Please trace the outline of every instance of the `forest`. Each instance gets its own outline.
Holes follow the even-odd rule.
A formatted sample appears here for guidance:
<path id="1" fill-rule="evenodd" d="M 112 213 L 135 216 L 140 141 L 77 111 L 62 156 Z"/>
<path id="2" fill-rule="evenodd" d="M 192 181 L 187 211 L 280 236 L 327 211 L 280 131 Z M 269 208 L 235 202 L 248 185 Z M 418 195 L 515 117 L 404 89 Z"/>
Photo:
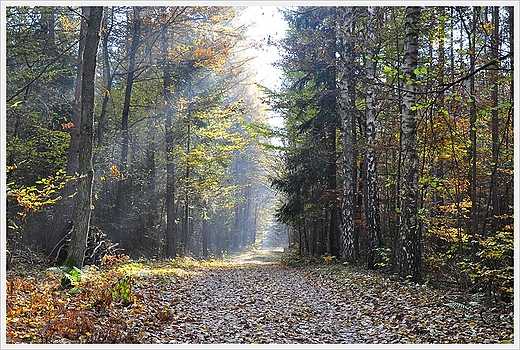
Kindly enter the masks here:
<path id="1" fill-rule="evenodd" d="M 254 24 L 243 15 L 249 6 L 3 6 L 5 67 L 2 128 L 5 132 L 3 189 L 2 279 L 5 308 L 3 344 L 36 343 L 374 343 L 513 343 L 518 326 L 515 268 L 514 211 L 514 78 L 515 6 L 278 6 L 287 29 L 280 38 L 247 36 Z M 259 82 L 255 56 L 272 48 L 278 50 L 279 87 L 266 86 Z"/>

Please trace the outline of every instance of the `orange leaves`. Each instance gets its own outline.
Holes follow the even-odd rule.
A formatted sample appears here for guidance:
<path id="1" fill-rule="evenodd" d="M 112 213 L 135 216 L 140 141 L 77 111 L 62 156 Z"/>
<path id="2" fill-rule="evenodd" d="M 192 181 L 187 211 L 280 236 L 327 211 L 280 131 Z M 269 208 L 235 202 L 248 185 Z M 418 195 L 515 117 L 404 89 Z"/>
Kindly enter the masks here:
<path id="1" fill-rule="evenodd" d="M 216 23 L 226 22 L 236 17 L 236 13 L 231 12 L 227 12 L 225 13 L 221 13 L 214 15 L 211 16 L 210 19 L 211 22 Z"/>
<path id="2" fill-rule="evenodd" d="M 61 126 L 62 130 L 65 130 L 70 129 L 74 127 L 74 123 L 73 122 L 69 122 L 67 123 L 62 123 Z"/>
<path id="3" fill-rule="evenodd" d="M 57 316 L 61 309 L 60 303 L 55 300 L 60 298 L 53 291 L 57 284 L 52 281 L 47 280 L 43 283 L 39 283 L 23 279 L 11 278 L 6 280 L 6 330 L 11 342 L 27 341 L 39 343 L 43 341 L 43 335 L 41 331 L 46 323 L 51 319 Z"/>
<path id="4" fill-rule="evenodd" d="M 106 255 L 102 258 L 101 265 L 103 266 L 110 267 L 120 265 L 129 260 L 128 256 L 127 256 L 123 254 L 113 256 L 111 255 Z"/>
<path id="5" fill-rule="evenodd" d="M 72 340 L 76 340 L 83 336 L 90 337 L 93 331 L 96 319 L 92 313 L 84 310 L 66 310 L 65 312 L 58 315 L 54 318 L 50 319 L 44 328 L 44 335 L 46 339 L 56 337 L 64 338 Z"/>
<path id="6" fill-rule="evenodd" d="M 493 24 L 494 23 L 487 22 L 482 25 L 482 26 L 484 30 L 485 30 L 487 35 L 492 35 L 493 31 L 495 27 Z"/>
<path id="7" fill-rule="evenodd" d="M 218 44 L 211 46 L 206 46 L 203 41 L 198 41 L 199 45 L 195 46 L 195 48 L 192 53 L 193 57 L 195 61 L 194 66 L 197 67 L 202 67 L 207 66 L 211 68 L 216 69 L 225 65 L 226 63 L 226 59 L 229 55 L 230 45 L 228 42 L 222 42 Z"/>
<path id="8" fill-rule="evenodd" d="M 110 169 L 111 174 L 120 179 L 121 180 L 125 179 L 124 178 L 124 175 L 120 172 L 116 165 L 112 165 Z"/>
<path id="9" fill-rule="evenodd" d="M 7 343 L 43 343 L 70 342 L 81 343 L 90 342 L 93 337 L 99 337 L 99 332 L 105 333 L 104 329 L 96 329 L 97 320 L 95 313 L 101 309 L 119 307 L 113 295 L 114 285 L 117 285 L 118 297 L 122 299 L 130 297 L 129 280 L 121 279 L 123 273 L 117 269 L 105 270 L 99 274 L 96 269 L 92 269 L 87 272 L 88 277 L 81 281 L 78 287 L 64 292 L 60 287 L 60 277 L 49 270 L 47 276 L 43 275 L 17 278 L 13 277 L 6 279 L 6 327 Z"/>

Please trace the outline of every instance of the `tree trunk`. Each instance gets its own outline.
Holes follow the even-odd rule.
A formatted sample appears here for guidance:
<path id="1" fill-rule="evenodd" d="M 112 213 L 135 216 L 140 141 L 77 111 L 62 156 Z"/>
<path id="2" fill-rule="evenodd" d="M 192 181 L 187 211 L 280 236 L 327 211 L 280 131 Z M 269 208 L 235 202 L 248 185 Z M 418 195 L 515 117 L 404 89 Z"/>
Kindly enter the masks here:
<path id="1" fill-rule="evenodd" d="M 128 153 L 129 142 L 128 119 L 130 111 L 130 101 L 134 79 L 135 63 L 135 59 L 139 43 L 140 29 L 140 7 L 133 7 L 133 21 L 132 40 L 130 49 L 129 64 L 125 92 L 121 123 L 122 139 L 121 167 L 120 171 L 123 172 L 126 170 Z"/>
<path id="2" fill-rule="evenodd" d="M 403 89 L 403 109 L 401 113 L 402 147 L 402 177 L 400 189 L 400 217 L 398 251 L 399 275 L 418 282 L 421 278 L 421 230 L 418 215 L 418 161 L 417 138 L 417 122 L 415 112 L 416 98 L 415 93 L 416 87 L 414 71 L 417 67 L 418 51 L 418 37 L 419 33 L 418 26 L 420 19 L 420 7 L 406 7 L 403 72 L 405 81 Z"/>
<path id="3" fill-rule="evenodd" d="M 337 189 L 337 182 L 336 175 L 337 171 L 336 156 L 336 133 L 337 127 L 336 123 L 331 123 L 328 127 L 326 135 L 328 161 L 327 168 L 327 190 L 329 191 L 330 201 L 328 209 L 330 213 L 329 222 L 329 226 L 327 230 L 326 245 L 326 252 L 334 256 L 338 256 L 340 252 L 339 249 L 339 234 L 338 213 Z"/>
<path id="4" fill-rule="evenodd" d="M 128 162 L 129 134 L 128 125 L 128 121 L 130 110 L 130 103 L 133 84 L 134 80 L 135 64 L 135 60 L 137 49 L 139 44 L 140 28 L 140 7 L 133 7 L 133 20 L 132 39 L 129 56 L 129 63 L 122 114 L 121 123 L 122 142 L 120 167 L 119 172 L 125 176 L 119 179 L 116 203 L 116 208 L 117 226 L 115 240 L 120 242 L 122 239 L 122 233 L 126 231 L 124 227 L 124 218 L 127 205 L 128 180 L 126 173 Z"/>
<path id="5" fill-rule="evenodd" d="M 209 219 L 207 213 L 207 204 L 205 201 L 203 205 L 202 226 L 201 230 L 202 242 L 202 249 L 203 257 L 208 257 L 209 253 L 210 230 Z"/>
<path id="6" fill-rule="evenodd" d="M 78 187 L 73 226 L 67 259 L 65 265 L 70 266 L 82 267 L 85 253 L 90 222 L 92 199 L 93 170 L 92 161 L 94 115 L 94 82 L 96 66 L 96 58 L 99 40 L 99 32 L 103 11 L 103 7 L 91 7 L 87 26 L 85 46 L 83 54 L 82 95 L 81 120 L 79 147 Z"/>
<path id="7" fill-rule="evenodd" d="M 498 179 L 497 172 L 499 161 L 499 143 L 498 102 L 499 104 L 498 95 L 498 79 L 497 74 L 493 72 L 491 81 L 492 85 L 491 98 L 493 106 L 491 111 L 492 119 L 492 163 L 491 190 L 491 195 L 493 211 L 492 228 L 493 231 L 498 229 L 499 222 L 498 218 L 500 214 L 500 207 L 497 182 Z M 499 52 L 499 7 L 494 5 L 492 15 L 493 31 L 491 41 L 491 60 L 499 58 L 498 50 Z"/>
<path id="8" fill-rule="evenodd" d="M 377 52 L 375 34 L 377 29 L 376 15 L 377 7 L 368 6 L 369 17 L 367 25 L 367 32 L 368 40 L 367 49 L 366 70 L 367 81 L 366 88 L 366 137 L 367 143 L 366 162 L 365 208 L 367 223 L 367 231 L 369 243 L 368 264 L 369 269 L 375 268 L 380 260 L 377 250 L 380 246 L 381 238 L 380 219 L 378 186 L 377 161 L 375 149 L 376 145 L 376 112 L 374 106 L 374 101 L 373 90 L 375 87 L 375 81 Z"/>
<path id="9" fill-rule="evenodd" d="M 75 176 L 79 168 L 79 148 L 80 138 L 82 95 L 83 56 L 86 39 L 87 22 L 83 19 L 81 22 L 77 64 L 77 70 L 75 92 L 75 96 L 73 108 L 73 127 L 69 129 L 71 137 L 69 143 L 66 171 L 67 176 Z M 52 253 L 54 248 L 63 238 L 71 228 L 71 223 L 73 220 L 74 210 L 76 203 L 76 197 L 72 195 L 77 191 L 77 180 L 71 180 L 66 183 L 60 194 L 62 198 L 56 205 L 53 219 L 51 237 L 47 250 L 48 254 Z M 85 19 L 89 17 L 90 7 L 82 7 L 82 14 Z"/>
<path id="10" fill-rule="evenodd" d="M 190 183 L 189 185 L 191 167 L 189 163 L 189 155 L 191 151 L 191 114 L 192 112 L 191 107 L 188 107 L 187 118 L 187 133 L 186 156 L 185 181 L 185 198 L 184 207 L 183 230 L 183 246 L 182 252 L 184 256 L 186 256 L 188 247 L 189 231 L 189 221 L 190 212 L 189 208 L 190 204 Z"/>
<path id="11" fill-rule="evenodd" d="M 114 75 L 111 71 L 110 67 L 109 56 L 109 35 L 110 31 L 107 27 L 108 22 L 105 14 L 104 25 L 102 25 L 106 28 L 106 32 L 103 35 L 102 41 L 103 53 L 103 62 L 105 70 L 104 77 L 106 82 L 106 86 L 105 91 L 103 95 L 103 101 L 101 111 L 99 116 L 97 132 L 97 147 L 101 147 L 103 143 L 103 131 L 105 127 L 106 119 L 106 115 L 108 104 L 110 97 L 110 93 L 113 81 Z M 110 10 L 112 19 L 113 22 L 113 8 L 106 7 L 105 13 Z"/>
<path id="12" fill-rule="evenodd" d="M 325 230 L 325 239 L 321 241 L 326 243 L 322 249 L 326 252 L 334 256 L 340 256 L 339 231 L 339 207 L 337 197 L 337 131 L 339 122 L 336 90 L 337 92 L 337 68 L 335 64 L 329 64 L 327 75 L 327 96 L 324 100 L 325 105 L 321 107 L 328 112 L 328 114 L 325 126 L 325 139 L 327 163 L 326 172 L 326 189 L 329 199 L 327 210 L 327 216 L 325 224 L 328 226 Z M 326 28 L 327 46 L 327 59 L 331 62 L 335 62 L 336 42 L 336 35 L 334 27 Z M 331 6 L 329 16 L 336 16 L 336 8 Z"/>
<path id="13" fill-rule="evenodd" d="M 354 59 L 352 31 L 353 20 L 352 7 L 338 7 L 337 11 L 338 17 L 337 33 L 340 43 L 340 56 L 339 65 L 340 69 L 339 92 L 339 112 L 341 124 L 343 147 L 342 176 L 343 188 L 343 193 L 341 205 L 341 260 L 353 263 L 358 260 L 358 252 L 356 248 L 356 243 L 354 225 L 354 211 L 355 207 L 353 173 L 354 175 L 353 150 L 353 138 L 352 121 L 354 117 L 355 101 L 351 100 L 353 95 L 352 90 L 355 88 L 352 83 L 352 79 Z"/>
<path id="14" fill-rule="evenodd" d="M 470 146 L 469 153 L 470 157 L 469 186 L 469 193 L 471 202 L 470 217 L 470 236 L 475 236 L 478 232 L 478 215 L 477 180 L 477 111 L 476 102 L 474 97 L 475 89 L 475 77 L 473 74 L 469 80 L 469 93 L 471 97 L 470 110 L 469 108 L 470 118 L 470 128 L 469 132 L 470 136 Z M 476 46 L 476 32 L 478 17 L 478 10 L 475 6 L 473 14 L 473 19 L 471 32 L 467 32 L 469 44 L 470 67 L 468 71 L 473 72 L 475 69 L 476 54 L 475 50 Z M 475 256 L 478 248 L 476 243 L 477 239 L 472 239 L 472 255 Z"/>
<path id="15" fill-rule="evenodd" d="M 165 25 L 162 30 L 162 52 L 164 61 L 163 66 L 163 81 L 164 109 L 166 115 L 165 124 L 166 160 L 166 178 L 166 234 L 165 257 L 175 257 L 177 253 L 177 237 L 175 219 L 175 167 L 173 154 L 174 150 L 174 143 L 172 119 L 173 107 L 173 94 L 171 90 L 173 88 L 172 83 L 170 68 L 168 60 L 168 44 L 169 40 L 168 35 L 168 27 Z"/>

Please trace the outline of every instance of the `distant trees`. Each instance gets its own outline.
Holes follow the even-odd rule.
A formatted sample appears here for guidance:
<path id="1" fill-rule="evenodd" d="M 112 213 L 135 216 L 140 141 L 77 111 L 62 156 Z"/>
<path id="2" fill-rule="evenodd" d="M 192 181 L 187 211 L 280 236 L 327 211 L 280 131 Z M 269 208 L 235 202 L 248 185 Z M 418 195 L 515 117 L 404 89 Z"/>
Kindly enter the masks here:
<path id="1" fill-rule="evenodd" d="M 501 243 L 495 268 L 501 271 L 511 263 L 512 245 L 507 243 L 513 232 L 511 210 L 513 204 L 511 192 L 512 176 L 512 103 L 510 85 L 513 77 L 511 19 L 510 8 L 476 7 L 295 7 L 284 10 L 290 28 L 283 43 L 283 57 L 279 64 L 284 70 L 285 85 L 281 91 L 271 93 L 267 102 L 285 118 L 284 147 L 279 148 L 284 164 L 272 180 L 281 197 L 277 211 L 278 219 L 290 226 L 292 246 L 302 254 L 332 254 L 344 261 L 359 263 L 371 268 L 384 267 L 414 281 L 448 275 L 461 283 L 492 283 L 497 293 L 505 293 L 511 282 L 511 273 L 493 280 L 478 273 L 490 268 L 489 242 L 499 239 Z M 305 128 L 316 120 L 320 110 L 315 104 L 321 96 L 333 96 L 328 102 L 331 119 L 341 123 L 341 140 L 337 138 L 335 158 L 322 151 L 330 139 Z M 309 248 L 321 244 L 320 231 L 327 227 L 321 201 L 327 193 L 334 193 L 333 198 L 342 204 L 334 209 L 341 218 L 341 248 L 320 250 Z M 338 188 L 326 188 L 324 176 L 332 169 L 325 162 L 332 159 L 337 167 Z M 319 71 L 335 83 L 327 85 L 312 79 Z M 314 70 L 321 61 L 327 64 Z M 320 61 L 317 56 L 330 59 Z"/>
<path id="2" fill-rule="evenodd" d="M 269 216 L 261 207 L 270 205 L 269 189 L 263 186 L 266 168 L 260 155 L 259 134 L 249 127 L 250 122 L 263 123 L 265 119 L 246 54 L 248 47 L 242 39 L 246 26 L 239 21 L 239 8 L 229 7 L 106 7 L 96 36 L 101 42 L 97 60 L 84 61 L 85 49 L 80 24 L 87 8 L 69 7 L 11 7 L 7 10 L 8 52 L 8 113 L 7 117 L 9 182 L 9 243 L 28 243 L 31 236 L 34 249 L 56 253 L 58 246 L 66 245 L 71 224 L 73 237 L 79 237 L 70 242 L 68 264 L 81 265 L 80 247 L 87 231 L 79 226 L 86 221 L 72 214 L 76 204 L 76 214 L 91 212 L 90 225 L 100 228 L 128 254 L 174 257 L 178 254 L 209 256 L 255 244 L 256 238 L 262 236 L 265 225 L 259 216 Z M 98 61 L 93 89 L 97 103 L 93 104 L 95 145 L 72 146 L 86 140 L 80 132 L 80 121 L 90 125 L 90 121 L 74 116 L 74 110 L 90 113 L 86 104 L 92 101 L 79 94 L 83 67 Z M 86 153 L 79 166 L 76 156 L 93 149 L 93 169 L 92 202 L 85 206 L 90 180 Z M 28 188 L 42 194 L 55 193 L 49 198 L 38 197 L 26 212 L 17 205 L 25 202 Z M 67 160 L 76 162 L 67 167 L 67 177 L 58 170 L 66 168 Z M 67 148 L 75 157 L 67 156 Z"/>
<path id="3" fill-rule="evenodd" d="M 281 43 L 286 53 L 279 65 L 285 73 L 284 90 L 280 93 L 270 93 L 268 101 L 272 107 L 281 112 L 286 121 L 286 128 L 282 139 L 284 143 L 281 154 L 285 166 L 278 170 L 278 175 L 273 178 L 272 184 L 283 196 L 277 215 L 278 219 L 293 228 L 295 236 L 291 238 L 302 254 L 340 254 L 339 207 L 337 181 L 337 143 L 340 124 L 336 94 L 336 90 L 338 70 L 335 64 L 336 40 L 334 23 L 326 20 L 331 14 L 331 8 L 312 8 L 301 12 L 295 11 L 286 12 L 285 17 L 289 24 L 288 38 Z"/>

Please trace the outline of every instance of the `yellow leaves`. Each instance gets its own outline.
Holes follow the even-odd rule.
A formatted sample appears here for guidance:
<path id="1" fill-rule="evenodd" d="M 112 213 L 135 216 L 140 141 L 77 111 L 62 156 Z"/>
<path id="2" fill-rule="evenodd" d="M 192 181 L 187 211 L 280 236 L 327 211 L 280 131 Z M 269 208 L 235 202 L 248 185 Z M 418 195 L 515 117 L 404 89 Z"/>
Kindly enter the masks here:
<path id="1" fill-rule="evenodd" d="M 452 243 L 461 242 L 468 242 L 469 238 L 469 235 L 463 232 L 461 229 L 453 227 L 443 227 L 442 229 L 438 230 L 436 230 L 437 236 L 449 242 L 454 242 Z"/>
<path id="2" fill-rule="evenodd" d="M 13 108 L 18 107 L 23 101 L 21 100 L 19 101 L 18 101 L 14 103 L 9 107 Z"/>
<path id="3" fill-rule="evenodd" d="M 60 15 L 58 19 L 59 22 L 63 28 L 65 32 L 73 32 L 77 29 L 75 28 L 77 24 L 78 23 L 73 23 L 70 18 L 70 17 L 64 15 Z"/>
<path id="4" fill-rule="evenodd" d="M 439 209 L 448 213 L 456 215 L 463 213 L 465 214 L 468 213 L 472 205 L 472 203 L 469 199 L 465 199 L 458 202 L 452 203 L 448 205 L 440 206 Z"/>
<path id="5" fill-rule="evenodd" d="M 326 264 L 330 264 L 331 262 L 336 261 L 336 256 L 331 255 L 328 253 L 324 253 L 326 254 L 321 255 L 321 257 Z"/>
<path id="6" fill-rule="evenodd" d="M 228 11 L 224 13 L 220 13 L 216 15 L 212 15 L 210 18 L 210 21 L 214 23 L 226 22 L 236 17 L 236 13 L 229 11 Z"/>
<path id="7" fill-rule="evenodd" d="M 12 164 L 14 165 L 6 166 L 6 171 L 7 173 L 20 167 L 20 164 Z"/>
<path id="8" fill-rule="evenodd" d="M 483 27 L 486 32 L 488 35 L 492 35 L 493 29 L 494 31 L 494 27 L 493 23 L 487 22 L 483 24 Z"/>
<path id="9" fill-rule="evenodd" d="M 24 210 L 18 213 L 20 216 L 24 217 L 31 211 L 37 211 L 44 206 L 56 203 L 62 198 L 57 191 L 62 189 L 66 183 L 75 178 L 65 175 L 64 171 L 61 170 L 56 173 L 56 176 L 41 179 L 35 182 L 35 186 L 23 186 L 16 188 L 15 183 L 13 182 L 7 184 L 9 189 L 8 194 L 7 192 L 8 197 L 15 197 L 18 203 Z M 18 166 L 13 166 L 11 170 L 16 168 Z"/>
<path id="10" fill-rule="evenodd" d="M 188 52 L 192 50 L 193 46 L 189 45 L 179 44 L 174 48 L 177 48 L 175 49 L 181 53 L 185 53 Z"/>

